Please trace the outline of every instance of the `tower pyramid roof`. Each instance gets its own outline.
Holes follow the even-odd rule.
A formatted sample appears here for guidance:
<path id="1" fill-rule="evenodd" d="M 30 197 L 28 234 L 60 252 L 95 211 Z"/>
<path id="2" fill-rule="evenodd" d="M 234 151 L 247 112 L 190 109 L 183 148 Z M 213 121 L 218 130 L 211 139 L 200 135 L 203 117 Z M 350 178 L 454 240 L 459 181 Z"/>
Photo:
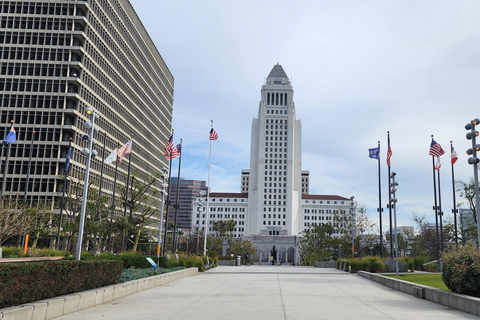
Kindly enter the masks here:
<path id="1" fill-rule="evenodd" d="M 284 78 L 288 80 L 288 77 L 285 72 L 281 65 L 278 62 L 273 68 L 267 78 Z"/>

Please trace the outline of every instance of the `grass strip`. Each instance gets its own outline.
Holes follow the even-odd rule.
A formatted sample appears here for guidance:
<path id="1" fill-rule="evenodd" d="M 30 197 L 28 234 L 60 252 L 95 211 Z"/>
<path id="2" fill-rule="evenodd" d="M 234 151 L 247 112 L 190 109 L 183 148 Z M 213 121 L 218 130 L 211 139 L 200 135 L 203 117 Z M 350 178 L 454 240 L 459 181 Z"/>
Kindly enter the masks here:
<path id="1" fill-rule="evenodd" d="M 397 279 L 415 283 L 432 287 L 448 291 L 452 291 L 447 288 L 442 279 L 442 274 L 402 274 L 398 276 L 398 277 L 394 275 L 385 275 L 396 279 Z"/>

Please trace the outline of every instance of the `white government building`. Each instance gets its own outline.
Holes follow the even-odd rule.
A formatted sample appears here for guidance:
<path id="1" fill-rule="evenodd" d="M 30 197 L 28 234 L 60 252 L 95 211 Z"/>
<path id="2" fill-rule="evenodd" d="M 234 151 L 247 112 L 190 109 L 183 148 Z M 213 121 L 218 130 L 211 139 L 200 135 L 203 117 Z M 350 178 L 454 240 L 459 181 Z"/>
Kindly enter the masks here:
<path id="1" fill-rule="evenodd" d="M 278 254 L 273 254 L 278 259 L 289 262 L 296 262 L 298 246 L 297 237 L 310 226 L 328 223 L 334 224 L 334 214 L 340 210 L 350 211 L 353 199 L 335 195 L 309 195 L 309 171 L 301 171 L 301 121 L 296 119 L 293 97 L 293 88 L 288 77 L 280 64 L 276 64 L 266 79 L 261 91 L 261 99 L 257 118 L 252 121 L 250 169 L 241 171 L 241 193 L 232 193 L 210 192 L 207 206 L 205 197 L 197 198 L 192 219 L 192 227 L 196 230 L 199 223 L 202 231 L 208 223 L 208 234 L 212 234 L 214 222 L 222 220 L 233 220 L 237 223 L 233 233 L 233 238 L 240 238 L 252 241 L 257 250 L 257 260 L 266 261 L 272 254 L 273 245 Z M 210 212 L 208 220 L 205 213 Z"/>

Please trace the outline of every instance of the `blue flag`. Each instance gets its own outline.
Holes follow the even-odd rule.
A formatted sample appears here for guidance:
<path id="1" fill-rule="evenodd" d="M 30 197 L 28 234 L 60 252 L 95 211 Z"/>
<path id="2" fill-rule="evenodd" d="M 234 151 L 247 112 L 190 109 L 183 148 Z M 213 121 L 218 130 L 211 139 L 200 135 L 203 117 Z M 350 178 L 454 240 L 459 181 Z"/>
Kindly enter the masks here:
<path id="1" fill-rule="evenodd" d="M 178 153 L 179 154 L 181 154 L 181 146 L 183 145 L 179 144 L 176 146 Z"/>
<path id="2" fill-rule="evenodd" d="M 13 143 L 16 142 L 16 134 L 15 130 L 12 126 L 9 132 L 3 141 L 2 144 L 5 145 L 9 143 Z"/>
<path id="3" fill-rule="evenodd" d="M 375 148 L 370 148 L 369 151 L 369 157 L 375 159 L 379 159 L 380 148 L 379 146 Z"/>
<path id="4" fill-rule="evenodd" d="M 67 172 L 70 164 L 71 156 L 71 144 L 67 153 L 65 165 L 65 172 Z"/>

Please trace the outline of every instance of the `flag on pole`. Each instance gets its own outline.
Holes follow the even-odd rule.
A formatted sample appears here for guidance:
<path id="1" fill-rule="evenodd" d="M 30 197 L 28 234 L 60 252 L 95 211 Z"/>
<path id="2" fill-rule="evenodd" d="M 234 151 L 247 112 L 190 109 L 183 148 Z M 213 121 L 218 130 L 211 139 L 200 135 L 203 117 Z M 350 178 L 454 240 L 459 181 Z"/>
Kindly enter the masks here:
<path id="1" fill-rule="evenodd" d="M 123 158 L 126 154 L 131 153 L 132 143 L 132 139 L 125 144 L 125 145 L 118 149 L 117 153 L 119 158 L 121 163 Z"/>
<path id="2" fill-rule="evenodd" d="M 435 170 L 436 170 L 440 169 L 441 165 L 440 161 L 440 157 L 437 157 L 437 161 L 435 165 Z"/>
<path id="3" fill-rule="evenodd" d="M 67 153 L 65 167 L 65 172 L 67 172 L 69 168 L 71 159 L 71 144 Z"/>
<path id="4" fill-rule="evenodd" d="M 457 153 L 456 152 L 454 148 L 453 147 L 452 145 L 451 156 L 451 164 L 453 165 L 458 159 Z"/>
<path id="5" fill-rule="evenodd" d="M 181 156 L 181 152 L 182 146 L 181 144 L 177 144 L 177 146 L 176 147 L 178 156 Z"/>
<path id="6" fill-rule="evenodd" d="M 110 155 L 106 158 L 105 157 L 104 163 L 107 164 L 114 162 L 117 160 L 117 156 L 118 156 L 117 152 L 117 148 L 115 148 Z"/>
<path id="7" fill-rule="evenodd" d="M 10 130 L 5 138 L 2 143 L 4 145 L 9 144 L 7 143 L 12 143 L 16 142 L 16 133 L 14 128 L 12 124 L 12 126 Z"/>
<path id="8" fill-rule="evenodd" d="M 209 140 L 216 140 L 218 139 L 218 135 L 214 129 L 212 128 L 211 127 L 209 138 Z"/>
<path id="9" fill-rule="evenodd" d="M 432 138 L 431 147 L 430 145 L 429 155 L 430 155 L 434 156 L 439 157 L 445 153 L 445 152 L 442 148 L 440 144 L 436 143 Z"/>
<path id="10" fill-rule="evenodd" d="M 178 156 L 178 152 L 177 147 L 173 145 L 173 133 L 170 137 L 170 138 L 165 147 L 165 157 L 168 159 L 174 159 Z"/>
<path id="11" fill-rule="evenodd" d="M 391 144 L 388 144 L 387 153 L 387 164 L 389 168 L 391 165 L 391 164 L 390 160 L 392 155 L 392 151 L 390 145 Z"/>
<path id="12" fill-rule="evenodd" d="M 369 151 L 369 157 L 375 159 L 379 159 L 380 148 L 379 146 L 375 148 L 370 148 Z"/>

